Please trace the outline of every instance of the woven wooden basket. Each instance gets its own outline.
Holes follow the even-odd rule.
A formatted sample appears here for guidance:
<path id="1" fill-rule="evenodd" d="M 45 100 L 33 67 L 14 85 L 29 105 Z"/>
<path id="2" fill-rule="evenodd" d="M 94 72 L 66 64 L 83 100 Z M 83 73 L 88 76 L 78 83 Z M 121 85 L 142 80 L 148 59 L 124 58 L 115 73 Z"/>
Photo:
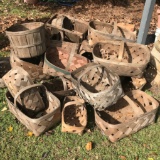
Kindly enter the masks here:
<path id="1" fill-rule="evenodd" d="M 27 86 L 29 86 L 33 84 L 33 82 L 29 75 L 25 70 L 20 67 L 16 67 L 14 68 L 13 68 L 2 77 L 4 78 L 2 78 L 10 93 L 13 97 L 22 89 Z M 22 93 L 20 97 L 17 99 L 19 103 L 23 106 L 25 106 L 27 110 L 31 110 L 33 113 L 34 114 L 40 111 L 41 110 L 43 110 L 45 106 L 41 96 L 37 90 L 36 93 L 34 89 L 30 89 L 28 92 Z"/>
<path id="2" fill-rule="evenodd" d="M 20 58 L 28 58 L 35 57 L 41 55 L 46 52 L 45 36 L 45 32 L 44 23 L 40 22 L 29 22 L 31 23 L 26 23 L 13 25 L 5 31 L 10 41 L 11 46 L 13 49 L 13 53 L 19 57 Z"/>
<path id="3" fill-rule="evenodd" d="M 134 91 L 127 92 L 125 96 L 117 101 L 117 103 L 112 106 L 111 106 L 104 111 L 96 111 L 95 109 L 95 120 L 98 127 L 102 132 L 104 134 L 108 137 L 111 142 L 115 142 L 118 140 L 136 132 L 154 122 L 156 113 L 158 108 L 159 104 L 156 100 L 144 92 L 139 90 L 132 90 Z"/>
<path id="4" fill-rule="evenodd" d="M 104 23 L 99 21 L 91 21 L 89 24 L 88 33 L 88 37 L 89 45 L 92 46 L 96 43 L 104 41 L 113 39 L 126 41 L 135 42 L 136 38 L 136 35 L 132 32 L 125 29 L 117 26 L 117 23 L 114 23 L 114 25 L 108 23 Z"/>
<path id="5" fill-rule="evenodd" d="M 105 66 L 116 73 L 121 76 L 129 76 L 134 77 L 141 78 L 147 65 L 150 60 L 150 52 L 147 46 L 135 43 L 126 42 L 126 43 L 122 41 L 116 41 L 112 40 L 114 41 L 101 42 L 96 44 L 95 45 L 93 49 L 93 54 L 94 62 L 99 63 L 104 66 Z"/>
<path id="6" fill-rule="evenodd" d="M 48 33 L 50 38 L 56 40 L 63 40 L 71 42 L 79 43 L 86 38 L 87 35 L 88 25 L 86 22 L 81 21 L 77 19 L 72 18 L 74 17 L 67 16 L 60 14 L 55 14 L 47 21 L 46 26 L 47 33 Z"/>
<path id="7" fill-rule="evenodd" d="M 46 105 L 44 110 L 31 117 L 30 117 L 25 114 L 27 113 L 22 110 L 23 106 L 19 105 L 16 101 L 16 99 L 21 92 L 22 90 L 13 98 L 9 91 L 8 93 L 7 91 L 6 96 L 7 102 L 10 110 L 18 120 L 37 136 L 41 135 L 43 133 L 48 130 L 60 121 L 61 117 L 60 105 L 60 101 L 52 94 L 45 89 L 42 85 L 38 84 L 37 86 L 37 84 L 25 88 L 24 90 L 23 88 L 23 92 L 25 92 L 30 89 L 33 88 L 39 89 L 43 87 L 42 92 L 43 98 Z"/>
<path id="8" fill-rule="evenodd" d="M 44 60 L 43 56 L 34 57 L 26 59 L 21 59 L 14 54 L 12 52 L 10 55 L 10 61 L 12 68 L 17 67 L 17 66 L 21 67 L 26 71 L 27 71 L 33 81 L 38 80 L 47 79 L 50 77 L 47 75 L 43 74 L 43 66 Z"/>
<path id="9" fill-rule="evenodd" d="M 62 112 L 62 132 L 76 133 L 80 135 L 82 134 L 87 124 L 87 112 L 85 106 L 84 100 L 80 98 L 77 96 L 67 96 L 64 101 L 64 106 Z"/>
<path id="10" fill-rule="evenodd" d="M 2 78 L 11 68 L 9 60 L 9 57 L 0 57 L 0 88 L 4 88 L 5 86 L 5 84 Z"/>
<path id="11" fill-rule="evenodd" d="M 103 110 L 109 106 L 117 102 L 118 99 L 123 95 L 123 91 L 121 85 L 119 77 L 115 74 L 110 71 L 106 68 L 100 65 L 92 63 L 90 63 L 76 70 L 71 73 L 71 79 L 73 83 L 73 87 L 75 88 L 80 96 L 81 97 L 87 102 L 94 106 L 95 109 L 99 110 Z"/>
<path id="12" fill-rule="evenodd" d="M 88 59 L 80 55 L 76 54 L 76 51 L 77 49 L 75 45 L 70 52 L 66 52 L 63 48 L 57 47 L 55 47 L 49 48 L 45 54 L 45 57 L 43 71 L 44 73 L 53 76 L 65 76 L 70 77 L 70 72 L 77 69 L 78 68 L 88 63 Z"/>

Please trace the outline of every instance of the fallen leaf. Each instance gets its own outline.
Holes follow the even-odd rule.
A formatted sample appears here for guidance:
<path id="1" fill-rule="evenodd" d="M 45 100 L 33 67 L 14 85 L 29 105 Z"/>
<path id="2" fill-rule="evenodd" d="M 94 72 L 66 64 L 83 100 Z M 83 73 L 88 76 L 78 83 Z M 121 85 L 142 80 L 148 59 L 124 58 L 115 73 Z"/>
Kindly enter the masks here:
<path id="1" fill-rule="evenodd" d="M 9 126 L 8 131 L 11 132 L 13 131 L 13 127 L 11 126 Z"/>
<path id="2" fill-rule="evenodd" d="M 155 160 L 152 158 L 148 158 L 148 160 Z"/>
<path id="3" fill-rule="evenodd" d="M 119 156 L 121 160 L 126 160 L 126 157 L 122 155 L 120 156 Z"/>
<path id="4" fill-rule="evenodd" d="M 5 107 L 1 110 L 2 112 L 7 110 L 7 107 Z"/>
<path id="5" fill-rule="evenodd" d="M 92 150 L 92 142 L 88 142 L 86 145 L 86 150 L 88 151 Z"/>
<path id="6" fill-rule="evenodd" d="M 27 136 L 31 137 L 32 135 L 33 137 L 33 132 L 29 131 L 28 130 Z"/>

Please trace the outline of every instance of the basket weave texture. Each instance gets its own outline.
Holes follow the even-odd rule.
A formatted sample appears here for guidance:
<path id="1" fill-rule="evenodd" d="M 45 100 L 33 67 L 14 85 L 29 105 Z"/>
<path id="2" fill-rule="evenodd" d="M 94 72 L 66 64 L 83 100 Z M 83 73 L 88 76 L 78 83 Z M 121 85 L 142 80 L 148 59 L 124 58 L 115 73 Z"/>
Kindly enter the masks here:
<path id="1" fill-rule="evenodd" d="M 113 24 L 105 23 L 97 21 L 92 21 L 89 23 L 88 34 L 89 45 L 92 46 L 96 43 L 104 41 L 113 39 L 126 41 L 135 42 L 136 38 L 136 35 L 132 32 L 125 29 L 117 26 L 117 23 L 114 23 L 114 26 Z"/>
<path id="2" fill-rule="evenodd" d="M 10 61 L 12 68 L 17 67 L 17 66 L 21 67 L 26 71 L 27 71 L 33 81 L 38 80 L 47 79 L 50 77 L 44 74 L 43 73 L 43 62 L 44 64 L 43 58 L 42 56 L 30 58 L 28 59 L 21 59 L 14 54 L 12 52 L 10 55 Z"/>
<path id="3" fill-rule="evenodd" d="M 45 57 L 43 71 L 46 74 L 53 76 L 70 76 L 70 72 L 77 69 L 78 68 L 88 63 L 88 59 L 80 55 L 76 54 L 77 48 L 77 46 L 74 46 L 70 52 L 66 52 L 63 48 L 57 47 L 53 47 L 47 50 L 46 54 L 45 52 Z"/>
<path id="4" fill-rule="evenodd" d="M 13 97 L 22 89 L 27 86 L 29 86 L 33 84 L 33 82 L 29 75 L 23 68 L 19 67 L 14 67 L 16 68 L 13 68 L 2 77 L 4 78 L 2 78 L 9 91 Z M 35 92 L 35 88 L 31 89 L 27 92 L 22 93 L 20 97 L 17 99 L 19 103 L 23 106 L 26 106 L 27 111 L 28 110 L 32 110 L 34 114 L 35 113 L 39 112 L 39 111 L 44 109 L 45 106 L 43 101 L 38 91 Z"/>
<path id="5" fill-rule="evenodd" d="M 71 78 L 73 85 L 73 86 L 77 91 L 80 97 L 81 97 L 87 102 L 94 106 L 94 108 L 99 110 L 103 110 L 112 104 L 116 103 L 117 100 L 123 95 L 123 91 L 121 85 L 119 77 L 115 74 L 110 71 L 106 68 L 100 65 L 94 63 L 90 63 L 76 70 L 71 73 Z"/>
<path id="6" fill-rule="evenodd" d="M 64 106 L 62 112 L 62 132 L 76 133 L 81 135 L 83 132 L 87 124 L 87 112 L 85 106 L 84 100 L 80 98 L 77 96 L 67 96 L 64 101 Z"/>
<path id="7" fill-rule="evenodd" d="M 52 40 L 54 37 L 54 40 L 63 40 L 71 42 L 79 43 L 83 41 L 86 37 L 88 28 L 88 24 L 83 21 L 77 20 L 79 19 L 74 19 L 74 18 L 69 16 L 65 16 L 61 14 L 55 14 L 46 22 L 46 26 L 47 32 L 49 36 L 49 37 L 53 37 Z"/>
<path id="8" fill-rule="evenodd" d="M 122 41 L 117 41 L 113 40 L 113 41 L 102 42 L 95 44 L 94 48 L 93 49 L 93 54 L 94 62 L 96 63 L 100 63 L 100 64 L 105 66 L 116 73 L 121 76 L 128 76 L 140 78 L 143 76 L 143 73 L 147 65 L 150 60 L 150 52 L 147 46 L 135 43 L 126 42 L 126 43 Z"/>
<path id="9" fill-rule="evenodd" d="M 44 23 L 40 22 L 29 22 L 31 23 L 26 23 L 14 25 L 7 29 L 6 32 L 7 35 L 10 41 L 10 44 L 13 50 L 13 53 L 19 57 L 20 58 L 29 58 L 38 56 L 44 54 L 46 50 L 45 37 L 45 32 Z"/>
<path id="10" fill-rule="evenodd" d="M 4 88 L 5 86 L 5 84 L 2 78 L 11 68 L 10 64 L 9 59 L 8 57 L 0 57 L 0 88 Z"/>
<path id="11" fill-rule="evenodd" d="M 104 134 L 108 137 L 111 142 L 115 142 L 120 139 L 138 131 L 139 130 L 150 124 L 154 122 L 156 113 L 159 105 L 157 101 L 153 98 L 144 92 L 139 90 L 132 90 L 134 91 L 127 92 L 125 96 L 117 101 L 117 103 L 103 111 L 96 111 L 95 109 L 95 120 L 98 127 L 99 127 L 103 134 Z"/>
<path id="12" fill-rule="evenodd" d="M 13 98 L 9 92 L 6 93 L 6 97 L 8 105 L 10 110 L 17 119 L 30 130 L 36 135 L 34 136 L 38 136 L 40 135 L 51 128 L 52 127 L 57 123 L 60 121 L 61 117 L 60 105 L 60 101 L 52 94 L 46 90 L 43 86 L 39 85 L 33 85 L 23 89 L 23 92 L 26 92 L 26 90 L 36 87 L 38 89 L 42 87 L 43 87 L 43 98 L 46 105 L 44 110 L 38 113 L 32 117 L 27 116 L 25 112 L 22 111 L 23 106 L 19 105 L 16 101 L 16 98 Z M 14 97 L 18 97 L 17 95 Z"/>

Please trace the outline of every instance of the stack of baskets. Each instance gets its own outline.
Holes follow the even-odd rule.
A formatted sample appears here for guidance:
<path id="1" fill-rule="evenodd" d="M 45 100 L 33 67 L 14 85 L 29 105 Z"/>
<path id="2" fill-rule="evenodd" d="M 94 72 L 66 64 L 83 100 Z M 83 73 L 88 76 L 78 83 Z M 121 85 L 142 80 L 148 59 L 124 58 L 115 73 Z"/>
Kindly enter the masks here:
<path id="1" fill-rule="evenodd" d="M 140 90 L 146 83 L 143 74 L 147 65 L 150 60 L 150 53 L 147 46 L 135 43 L 135 35 L 129 31 L 117 26 L 117 24 L 109 24 L 93 21 L 88 24 L 68 16 L 60 15 L 56 14 L 50 18 L 44 27 L 44 23 L 36 22 L 26 23 L 19 25 L 14 25 L 7 29 L 6 34 L 8 35 L 11 45 L 11 50 L 10 61 L 12 69 L 3 74 L 3 80 L 8 89 L 6 97 L 10 111 L 29 129 L 37 136 L 43 133 L 62 119 L 62 132 L 76 133 L 81 135 L 87 126 L 87 110 L 85 102 L 89 103 L 93 107 L 95 115 L 95 121 L 98 128 L 113 142 L 114 142 L 128 135 L 136 132 L 142 128 L 154 122 L 155 117 L 159 104 L 155 99 Z M 132 79 L 134 90 L 125 84 L 126 77 Z M 38 80 L 43 80 L 43 84 L 34 84 Z"/>

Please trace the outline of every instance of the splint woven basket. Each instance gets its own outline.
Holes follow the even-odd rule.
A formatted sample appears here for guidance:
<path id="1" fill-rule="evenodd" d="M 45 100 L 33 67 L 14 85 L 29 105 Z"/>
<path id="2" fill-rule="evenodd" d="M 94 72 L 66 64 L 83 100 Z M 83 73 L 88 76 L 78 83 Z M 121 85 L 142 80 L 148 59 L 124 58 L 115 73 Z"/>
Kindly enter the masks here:
<path id="1" fill-rule="evenodd" d="M 104 66 L 105 66 L 116 73 L 121 76 L 129 76 L 134 77 L 141 78 L 147 65 L 150 60 L 150 52 L 147 46 L 135 43 L 126 42 L 122 41 L 117 41 L 113 40 L 113 41 L 102 42 L 95 44 L 95 45 L 93 49 L 93 54 L 94 62 L 98 63 Z"/>
<path id="2" fill-rule="evenodd" d="M 120 27 L 118 27 L 116 21 L 113 26 L 113 24 L 105 23 L 98 21 L 92 21 L 89 23 L 88 36 L 89 45 L 92 46 L 96 43 L 104 41 L 113 39 L 126 41 L 135 42 L 136 38 L 136 35 L 132 32 Z"/>
<path id="3" fill-rule="evenodd" d="M 87 124 L 87 112 L 85 107 L 85 103 L 83 99 L 82 99 L 77 96 L 67 96 L 64 101 L 64 106 L 62 112 L 62 132 L 76 133 L 80 135 L 82 134 Z"/>
<path id="4" fill-rule="evenodd" d="M 21 67 L 26 71 L 27 71 L 33 81 L 38 80 L 47 79 L 50 77 L 44 74 L 43 73 L 43 66 L 44 60 L 43 56 L 41 56 L 25 59 L 21 59 L 14 54 L 12 52 L 10 55 L 10 61 L 12 68 L 17 67 L 17 66 Z"/>
<path id="5" fill-rule="evenodd" d="M 2 78 L 11 68 L 9 60 L 9 57 L 0 57 L 0 88 L 4 88 L 5 86 L 5 84 Z"/>
<path id="6" fill-rule="evenodd" d="M 95 109 L 99 110 L 103 110 L 109 106 L 117 102 L 118 99 L 123 95 L 123 91 L 121 85 L 119 77 L 115 74 L 113 73 L 105 67 L 102 66 L 98 64 L 90 63 L 76 70 L 71 73 L 71 78 L 73 85 L 73 86 L 77 91 L 80 97 L 84 99 L 87 102 L 94 106 Z"/>
<path id="7" fill-rule="evenodd" d="M 30 76 L 29 75 L 23 68 L 19 67 L 14 67 L 16 68 L 13 68 L 3 76 L 3 80 L 9 91 L 12 96 L 15 97 L 16 94 L 22 89 L 27 86 L 29 86 L 33 84 L 33 82 Z M 17 100 L 24 108 L 29 115 L 33 115 L 41 110 L 43 110 L 45 107 L 44 103 L 41 96 L 37 90 L 36 93 L 34 89 L 31 89 L 21 94 L 19 98 Z"/>
<path id="8" fill-rule="evenodd" d="M 96 111 L 95 109 L 95 120 L 98 127 L 102 132 L 104 134 L 108 137 L 111 142 L 115 142 L 121 139 L 122 138 L 134 133 L 148 125 L 154 122 L 156 113 L 159 105 L 157 101 L 153 98 L 144 92 L 139 90 L 132 90 L 134 91 L 127 92 L 125 96 L 117 101 L 117 103 L 103 111 Z"/>
<path id="9" fill-rule="evenodd" d="M 88 24 L 87 23 L 74 18 L 69 16 L 65 16 L 61 14 L 55 14 L 47 21 L 46 26 L 47 31 L 50 36 L 50 39 L 52 36 L 52 39 L 57 40 L 61 40 L 78 43 L 82 42 L 86 37 L 88 28 Z"/>
<path id="10" fill-rule="evenodd" d="M 76 54 L 77 48 L 76 44 L 75 46 L 74 44 L 73 48 L 71 48 L 70 52 L 66 52 L 66 49 L 61 48 L 59 47 L 55 47 L 49 48 L 45 54 L 45 57 L 43 71 L 44 73 L 53 76 L 70 76 L 70 72 L 77 69 L 78 68 L 88 63 L 88 59 L 80 55 Z"/>
<path id="11" fill-rule="evenodd" d="M 21 90 L 17 94 L 14 99 L 12 96 L 9 91 L 6 93 L 6 97 L 8 105 L 10 110 L 18 120 L 37 136 L 41 135 L 43 133 L 48 130 L 61 120 L 61 116 L 60 105 L 60 101 L 52 94 L 45 89 L 45 87 L 40 84 L 35 84 L 37 85 L 32 85 L 28 87 L 26 87 Z M 27 90 L 34 89 L 34 88 L 40 92 L 43 98 L 45 105 L 45 106 L 44 110 L 31 117 L 26 115 L 26 113 L 23 109 L 23 105 L 22 107 L 16 100 L 20 94 L 27 91 L 28 92 Z"/>
<path id="12" fill-rule="evenodd" d="M 19 57 L 20 58 L 28 58 L 35 57 L 41 55 L 46 51 L 45 36 L 45 32 L 44 23 L 40 22 L 29 22 L 31 23 L 26 23 L 13 25 L 5 31 L 10 41 L 10 44 L 13 49 L 13 53 Z"/>

